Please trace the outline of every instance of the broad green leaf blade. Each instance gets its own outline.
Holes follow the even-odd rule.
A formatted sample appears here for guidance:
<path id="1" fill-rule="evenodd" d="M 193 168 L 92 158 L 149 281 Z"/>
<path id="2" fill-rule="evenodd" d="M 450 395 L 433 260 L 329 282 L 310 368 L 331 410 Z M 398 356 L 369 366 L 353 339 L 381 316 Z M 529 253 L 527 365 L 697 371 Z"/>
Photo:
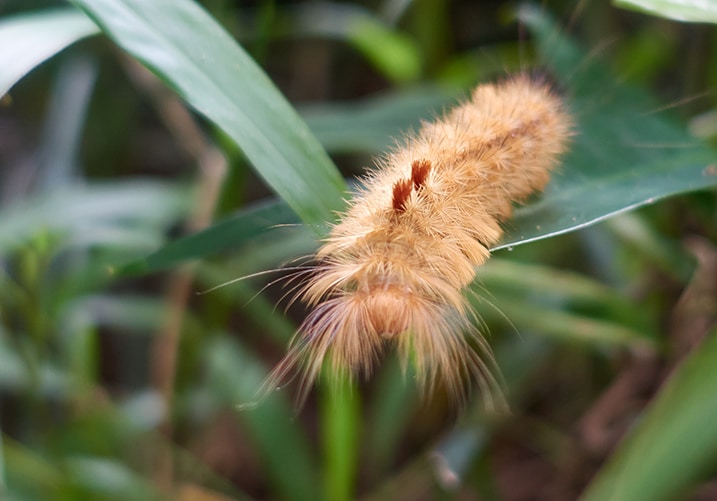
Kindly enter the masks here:
<path id="1" fill-rule="evenodd" d="M 96 33 L 100 30 L 87 16 L 72 9 L 57 9 L 28 14 L 17 15 L 0 20 L 0 96 L 6 94 L 13 85 L 34 68 L 76 41 Z"/>
<path id="2" fill-rule="evenodd" d="M 530 206 L 517 210 L 514 218 L 509 224 L 504 241 L 493 250 L 505 248 L 538 240 L 580 229 L 620 213 L 654 203 L 664 198 L 683 193 L 717 187 L 717 167 L 707 164 L 714 159 L 715 153 L 705 149 L 688 153 L 684 153 L 675 158 L 637 165 L 623 173 L 606 174 L 597 179 L 573 183 L 568 180 L 553 183 L 552 187 L 542 200 Z M 618 159 L 614 162 L 622 164 L 624 160 Z"/>
<path id="3" fill-rule="evenodd" d="M 259 173 L 276 192 L 309 225 L 320 225 L 333 217 L 332 212 L 343 207 L 342 191 L 346 188 L 343 180 L 326 153 L 294 110 L 264 73 L 232 38 L 199 6 L 190 0 L 71 0 L 97 22 L 105 33 L 124 49 L 152 70 L 192 106 L 222 129 L 240 147 Z"/>
<path id="4" fill-rule="evenodd" d="M 514 219 L 506 224 L 507 234 L 499 248 L 512 246 L 579 229 L 624 211 L 650 204 L 672 195 L 717 187 L 717 153 L 689 135 L 686 130 L 654 111 L 661 108 L 645 91 L 617 84 L 606 69 L 598 65 L 559 32 L 555 24 L 537 9 L 522 8 L 519 16 L 534 33 L 540 51 L 547 64 L 570 92 L 571 108 L 576 119 L 576 133 L 571 150 L 540 201 L 516 211 Z"/>
<path id="5" fill-rule="evenodd" d="M 646 13 L 680 21 L 704 23 L 717 23 L 717 2 L 711 0 L 613 0 L 613 4 L 618 7 L 635 10 Z"/>
<path id="6" fill-rule="evenodd" d="M 657 500 L 683 498 L 684 490 L 693 483 L 704 469 L 713 467 L 717 452 L 717 428 L 714 424 L 714 418 L 717 414 L 717 379 L 714 373 L 717 362 L 717 331 L 713 331 L 710 336 L 677 370 L 663 388 L 641 421 L 622 444 L 606 466 L 601 471 L 583 496 L 585 501 L 609 499 L 613 501 L 643 499 Z"/>

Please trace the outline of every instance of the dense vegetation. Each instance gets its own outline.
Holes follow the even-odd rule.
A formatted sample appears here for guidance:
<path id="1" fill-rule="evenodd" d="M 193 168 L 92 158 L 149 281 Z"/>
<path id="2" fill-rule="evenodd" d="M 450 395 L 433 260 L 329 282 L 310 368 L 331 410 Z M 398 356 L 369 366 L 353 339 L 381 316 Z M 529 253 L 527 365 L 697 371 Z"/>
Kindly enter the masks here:
<path id="1" fill-rule="evenodd" d="M 717 162 L 712 144 L 717 138 L 717 39 L 712 25 L 673 21 L 599 2 L 556 2 L 516 8 L 503 2 L 420 0 L 409 1 L 311 2 L 203 0 L 15 0 L 0 5 L 0 323 L 0 498 L 5 499 L 499 499 L 666 499 L 688 495 L 708 499 L 717 492 L 717 398 Z M 479 392 L 460 410 L 440 392 L 424 400 L 390 353 L 370 380 L 351 383 L 324 377 L 301 410 L 293 409 L 295 388 L 290 384 L 256 404 L 254 396 L 268 370 L 280 359 L 304 312 L 298 303 L 287 308 L 278 274 L 261 274 L 313 253 L 355 176 L 404 132 L 458 100 L 475 84 L 519 71 L 535 71 L 555 81 L 578 120 L 572 150 L 545 194 L 517 211 L 503 243 L 478 275 L 476 307 L 505 382 L 511 414 L 487 413 Z M 713 13 L 672 2 L 643 2 L 657 5 L 655 13 L 693 21 L 715 22 Z"/>

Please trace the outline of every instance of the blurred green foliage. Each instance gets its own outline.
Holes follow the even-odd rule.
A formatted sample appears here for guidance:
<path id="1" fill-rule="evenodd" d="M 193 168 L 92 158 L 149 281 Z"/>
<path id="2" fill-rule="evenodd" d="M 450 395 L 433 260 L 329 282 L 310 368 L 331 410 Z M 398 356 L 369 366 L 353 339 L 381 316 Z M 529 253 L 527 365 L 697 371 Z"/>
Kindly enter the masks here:
<path id="1" fill-rule="evenodd" d="M 541 8 L 487 2 L 420 0 L 359 2 L 203 1 L 76 0 L 5 2 L 0 9 L 0 84 L 0 152 L 0 498 L 13 500 L 36 499 L 508 499 L 631 499 L 648 491 L 650 500 L 715 492 L 717 437 L 712 430 L 717 302 L 717 180 L 716 35 L 713 26 L 679 23 L 619 9 L 601 2 L 545 2 Z M 294 409 L 292 384 L 255 403 L 257 391 L 304 315 L 300 304 L 283 310 L 282 272 L 262 273 L 303 262 L 342 204 L 343 176 L 351 179 L 400 136 L 463 96 L 474 84 L 526 69 L 553 77 L 578 118 L 573 149 L 543 197 L 518 210 L 497 256 L 477 273 L 474 302 L 505 382 L 511 415 L 487 413 L 478 394 L 459 411 L 441 392 L 423 401 L 391 353 L 368 382 L 321 381 L 303 409 Z M 709 12 L 688 12 L 677 2 L 651 2 L 650 10 L 709 22 Z"/>

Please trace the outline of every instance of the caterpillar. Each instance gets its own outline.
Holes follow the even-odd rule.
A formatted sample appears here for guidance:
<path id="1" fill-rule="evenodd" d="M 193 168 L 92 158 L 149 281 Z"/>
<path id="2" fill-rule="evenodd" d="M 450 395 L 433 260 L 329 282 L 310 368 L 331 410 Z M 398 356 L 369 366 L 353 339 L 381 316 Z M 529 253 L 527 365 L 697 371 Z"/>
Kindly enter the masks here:
<path id="1" fill-rule="evenodd" d="M 491 351 L 475 326 L 474 315 L 465 296 L 467 286 L 475 279 L 476 269 L 490 257 L 489 249 L 502 237 L 501 223 L 511 217 L 512 205 L 543 189 L 567 147 L 572 122 L 565 104 L 543 79 L 521 74 L 498 83 L 479 85 L 467 100 L 433 122 L 423 124 L 418 133 L 409 136 L 371 170 L 315 256 L 317 263 L 297 296 L 312 309 L 299 328 L 287 354 L 269 376 L 266 385 L 272 388 L 297 366 L 302 366 L 300 401 L 304 400 L 312 382 L 316 379 L 325 359 L 332 371 L 352 377 L 361 373 L 370 374 L 386 345 L 395 344 L 404 368 L 412 362 L 419 386 L 430 393 L 439 383 L 459 401 L 465 398 L 474 379 L 491 405 L 498 385 L 493 374 Z"/>

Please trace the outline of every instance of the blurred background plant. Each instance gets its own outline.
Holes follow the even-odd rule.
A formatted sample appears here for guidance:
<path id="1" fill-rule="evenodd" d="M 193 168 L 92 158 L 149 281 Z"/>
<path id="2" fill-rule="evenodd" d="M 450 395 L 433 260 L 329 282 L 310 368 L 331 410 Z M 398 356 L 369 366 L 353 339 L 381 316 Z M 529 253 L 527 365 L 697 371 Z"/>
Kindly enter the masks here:
<path id="1" fill-rule="evenodd" d="M 598 2 L 545 2 L 539 9 L 489 2 L 424 0 L 347 2 L 229 1 L 151 0 L 25 0 L 0 3 L 0 425 L 0 498 L 5 499 L 574 499 L 666 499 L 681 495 L 703 500 L 716 496 L 717 341 L 717 220 L 716 113 L 717 40 L 713 26 L 671 21 Z M 475 84 L 529 68 L 557 81 L 579 120 L 573 150 L 543 199 L 519 210 L 496 257 L 479 272 L 477 307 L 504 378 L 511 415 L 488 414 L 478 393 L 459 413 L 441 393 L 423 402 L 390 353 L 370 381 L 320 383 L 304 408 L 295 412 L 291 384 L 254 406 L 254 396 L 269 368 L 279 360 L 303 313 L 299 304 L 283 311 L 279 274 L 262 275 L 199 294 L 235 278 L 277 268 L 311 252 L 341 203 L 345 184 L 402 134 L 457 100 Z M 714 12 L 679 3 L 642 1 L 639 8 L 680 20 L 714 22 Z M 571 232 L 618 213 L 602 224 Z"/>

